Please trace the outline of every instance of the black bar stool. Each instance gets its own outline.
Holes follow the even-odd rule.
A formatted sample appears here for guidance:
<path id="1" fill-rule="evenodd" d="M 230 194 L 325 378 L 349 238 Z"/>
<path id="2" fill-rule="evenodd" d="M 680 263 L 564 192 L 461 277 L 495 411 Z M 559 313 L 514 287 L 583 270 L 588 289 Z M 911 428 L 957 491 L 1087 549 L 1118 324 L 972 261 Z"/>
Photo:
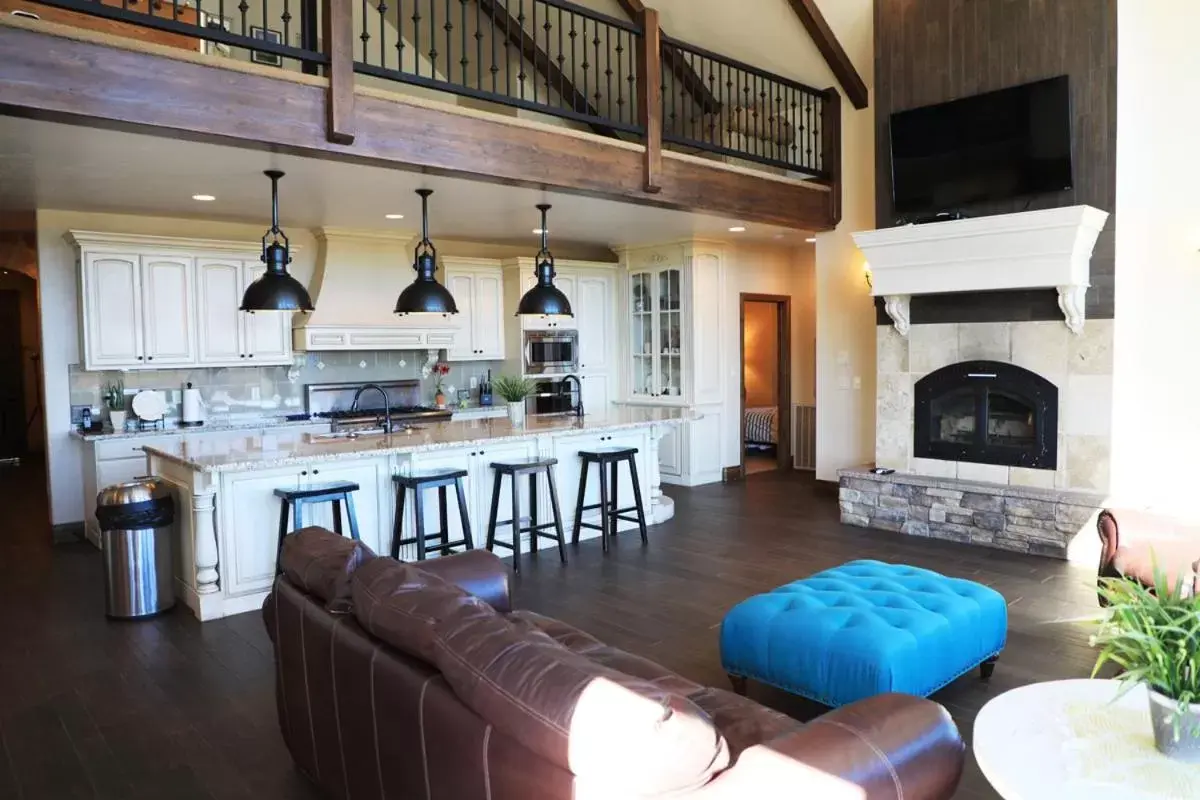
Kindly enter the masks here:
<path id="1" fill-rule="evenodd" d="M 304 507 L 328 502 L 333 504 L 333 524 L 335 533 L 343 535 L 341 505 L 345 503 L 351 538 L 356 541 L 360 540 L 355 511 L 353 493 L 360 489 L 358 484 L 351 482 L 331 482 L 310 485 L 302 489 L 292 489 L 276 488 L 273 494 L 281 499 L 277 554 L 277 575 L 281 569 L 279 557 L 285 538 L 289 531 L 288 525 L 290 512 L 293 519 L 293 531 L 305 527 Z"/>
<path id="2" fill-rule="evenodd" d="M 616 539 L 618 520 L 637 522 L 643 545 L 648 544 L 647 530 L 636 462 L 637 448 L 611 447 L 577 453 L 582 461 L 572 543 L 578 543 L 581 527 L 601 530 L 603 552 L 608 552 L 610 536 Z M 635 506 L 620 509 L 618 493 L 619 465 L 623 462 L 628 464 L 632 481 Z M 588 476 L 591 464 L 599 465 L 600 503 L 584 506 Z M 584 511 L 600 509 L 600 524 L 585 523 L 582 519 Z M 605 466 L 609 469 L 611 489 L 605 484 Z M 621 516 L 632 511 L 636 511 L 636 517 Z"/>
<path id="3" fill-rule="evenodd" d="M 463 482 L 468 473 L 464 470 L 450 469 L 394 476 L 393 481 L 396 485 L 396 511 L 392 539 L 391 556 L 398 560 L 401 546 L 417 544 L 417 561 L 425 561 L 429 548 L 443 556 L 452 553 L 456 547 L 474 548 Z M 440 531 L 427 534 L 425 530 L 423 490 L 438 489 Z M 447 489 L 451 485 L 455 486 L 463 538 L 454 542 L 449 541 L 449 531 Z M 414 492 L 415 537 L 402 538 L 406 495 L 410 488 Z M 430 540 L 440 540 L 439 544 L 429 547 Z"/>
<path id="4" fill-rule="evenodd" d="M 490 465 L 495 474 L 488 528 L 486 547 L 491 552 L 495 546 L 509 548 L 513 553 L 513 571 L 519 574 L 520 546 L 521 534 L 528 532 L 531 538 L 530 545 L 532 557 L 537 555 L 537 537 L 552 539 L 557 542 L 561 562 L 566 565 L 565 537 L 561 517 L 553 467 L 558 463 L 556 458 L 532 458 L 524 460 L 507 462 L 495 462 Z M 539 474 L 546 474 L 554 521 L 539 524 L 537 493 L 537 479 Z M 502 481 L 505 475 L 509 476 L 511 485 L 512 518 L 504 521 L 497 520 Z M 526 475 L 529 479 L 530 509 L 529 526 L 521 527 L 519 478 Z M 495 540 L 496 527 L 510 524 L 512 528 L 512 544 Z M 551 528 L 555 529 L 553 534 L 542 532 Z"/>

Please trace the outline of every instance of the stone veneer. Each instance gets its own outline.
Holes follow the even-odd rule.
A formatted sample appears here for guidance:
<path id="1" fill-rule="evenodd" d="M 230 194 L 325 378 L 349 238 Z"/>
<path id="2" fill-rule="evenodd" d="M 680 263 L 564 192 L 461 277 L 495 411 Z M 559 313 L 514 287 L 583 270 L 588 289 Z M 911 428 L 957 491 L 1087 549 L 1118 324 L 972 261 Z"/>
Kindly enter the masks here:
<path id="1" fill-rule="evenodd" d="M 1073 537 L 1094 528 L 1096 514 L 1104 502 L 1104 494 L 967 481 L 906 474 L 875 475 L 868 467 L 840 471 L 839 499 L 842 523 L 1065 559 Z"/>
<path id="2" fill-rule="evenodd" d="M 1109 488 L 1113 382 L 1113 320 L 1088 320 L 1081 334 L 1073 335 L 1061 321 L 912 325 L 906 338 L 889 325 L 877 327 L 876 465 L 915 475 L 1046 489 L 1070 489 L 1105 493 Z M 953 363 L 979 359 L 1010 363 L 1030 370 L 1055 383 L 1060 393 L 1057 470 L 1047 470 L 918 458 L 913 457 L 914 383 L 931 372 Z"/>

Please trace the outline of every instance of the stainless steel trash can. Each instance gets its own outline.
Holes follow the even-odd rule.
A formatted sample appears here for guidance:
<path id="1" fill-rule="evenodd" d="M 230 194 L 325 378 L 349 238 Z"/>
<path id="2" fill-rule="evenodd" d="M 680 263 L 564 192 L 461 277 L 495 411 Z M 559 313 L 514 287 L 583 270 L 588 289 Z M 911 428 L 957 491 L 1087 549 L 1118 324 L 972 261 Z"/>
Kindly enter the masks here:
<path id="1" fill-rule="evenodd" d="M 172 489 L 165 482 L 148 477 L 107 487 L 98 494 L 96 516 L 100 528 L 105 580 L 105 612 L 108 617 L 118 619 L 135 619 L 151 616 L 170 609 L 175 604 L 171 540 L 174 527 L 175 505 Z"/>

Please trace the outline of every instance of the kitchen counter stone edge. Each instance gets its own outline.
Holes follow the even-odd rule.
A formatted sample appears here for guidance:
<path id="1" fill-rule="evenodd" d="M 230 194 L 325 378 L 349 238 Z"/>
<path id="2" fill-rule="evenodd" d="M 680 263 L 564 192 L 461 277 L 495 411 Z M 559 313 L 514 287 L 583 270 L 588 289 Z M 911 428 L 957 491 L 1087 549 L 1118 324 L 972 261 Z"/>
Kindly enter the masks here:
<path id="1" fill-rule="evenodd" d="M 629 429 L 658 424 L 675 425 L 688 419 L 684 410 L 666 408 L 638 409 L 625 408 L 612 415 L 582 420 L 558 418 L 547 422 L 532 420 L 522 427 L 514 427 L 505 419 L 452 421 L 428 425 L 425 432 L 366 437 L 354 440 L 311 442 L 301 438 L 264 447 L 261 434 L 250 439 L 258 445 L 247 449 L 238 444 L 224 443 L 201 448 L 202 452 L 191 454 L 186 443 L 180 442 L 169 448 L 143 447 L 148 454 L 199 472 L 214 473 L 270 469 L 314 463 L 321 463 L 477 446 L 503 441 L 543 436 L 563 436 Z"/>

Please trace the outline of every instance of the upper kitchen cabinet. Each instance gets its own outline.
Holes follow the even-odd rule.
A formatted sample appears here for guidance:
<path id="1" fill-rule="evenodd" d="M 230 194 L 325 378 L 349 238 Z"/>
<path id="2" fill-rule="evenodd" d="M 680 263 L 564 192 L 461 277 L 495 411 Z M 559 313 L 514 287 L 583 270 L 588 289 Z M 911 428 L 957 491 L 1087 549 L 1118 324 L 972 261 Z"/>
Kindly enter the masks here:
<path id="1" fill-rule="evenodd" d="M 458 329 L 452 343 L 447 349 L 447 360 L 452 361 L 502 361 L 506 356 L 504 315 L 503 272 L 498 260 L 446 257 L 443 261 L 445 285 L 455 299 L 459 312 L 454 319 Z"/>
<path id="2" fill-rule="evenodd" d="M 271 314 L 251 315 L 238 311 L 244 289 L 263 270 L 257 259 L 259 244 L 71 231 L 66 237 L 79 251 L 84 368 L 89 370 L 174 368 L 204 365 L 288 364 L 291 360 L 290 315 Z"/>

